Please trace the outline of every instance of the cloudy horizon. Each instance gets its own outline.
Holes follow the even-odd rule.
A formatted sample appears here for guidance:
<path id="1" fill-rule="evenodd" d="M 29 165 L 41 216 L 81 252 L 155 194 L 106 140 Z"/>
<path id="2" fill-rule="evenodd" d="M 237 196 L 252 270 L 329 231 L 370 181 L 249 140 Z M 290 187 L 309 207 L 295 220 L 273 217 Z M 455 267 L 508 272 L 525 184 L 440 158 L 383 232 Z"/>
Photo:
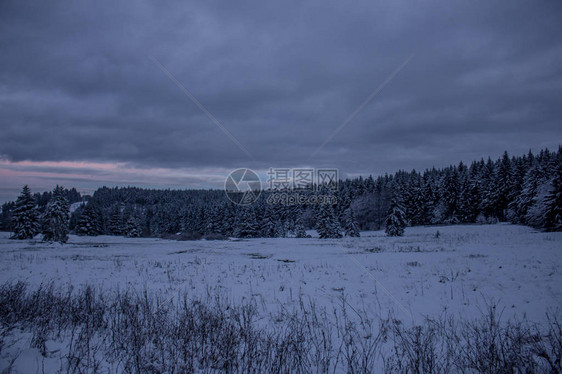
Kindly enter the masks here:
<path id="1" fill-rule="evenodd" d="M 56 183 L 88 193 L 101 186 L 127 185 L 167 188 L 220 188 L 229 171 L 244 166 L 260 171 L 273 167 L 338 167 L 341 176 L 376 175 L 399 170 L 419 170 L 498 156 L 506 150 L 513 156 L 548 148 L 555 151 L 562 142 L 562 47 L 560 43 L 562 4 L 554 2 L 485 2 L 455 3 L 437 0 L 412 3 L 407 1 L 326 2 L 267 4 L 260 2 L 138 2 L 119 1 L 107 7 L 95 2 L 68 3 L 64 2 L 28 3 L 5 1 L 0 4 L 0 159 L 0 202 L 15 199 L 24 183 L 37 193 L 52 188 Z"/>

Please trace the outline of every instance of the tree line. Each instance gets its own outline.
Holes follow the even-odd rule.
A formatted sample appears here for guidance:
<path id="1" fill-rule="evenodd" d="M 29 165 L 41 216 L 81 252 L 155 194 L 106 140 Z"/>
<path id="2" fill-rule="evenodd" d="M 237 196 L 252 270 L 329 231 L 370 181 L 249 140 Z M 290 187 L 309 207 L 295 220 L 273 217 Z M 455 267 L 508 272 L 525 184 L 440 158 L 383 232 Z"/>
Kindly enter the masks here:
<path id="1" fill-rule="evenodd" d="M 314 195 L 329 193 L 336 195 L 337 204 L 272 204 L 269 195 L 278 191 L 265 190 L 254 204 L 247 206 L 236 205 L 230 201 L 222 190 L 164 190 L 129 187 L 99 188 L 90 196 L 83 197 L 74 189 L 67 190 L 57 186 L 53 192 L 32 195 L 26 185 L 17 201 L 3 204 L 1 221 L 2 229 L 12 231 L 15 239 L 24 239 L 41 232 L 46 240 L 58 240 L 73 232 L 79 235 L 121 235 L 131 237 L 171 237 L 183 239 L 220 239 L 230 237 L 307 237 L 306 229 L 316 229 L 321 238 L 337 238 L 343 236 L 359 236 L 360 230 L 377 230 L 385 227 L 388 236 L 402 235 L 406 226 L 445 224 L 510 222 L 552 231 L 562 230 L 562 152 L 560 148 L 555 153 L 547 149 L 517 157 L 510 157 L 506 151 L 498 160 L 482 159 L 467 165 L 461 163 L 443 168 L 431 168 L 422 172 L 401 170 L 395 173 L 381 176 L 340 180 L 336 191 L 317 189 L 283 190 L 286 194 Z M 68 204 L 85 201 L 70 213 Z M 59 235 L 56 229 L 66 225 L 66 232 Z"/>

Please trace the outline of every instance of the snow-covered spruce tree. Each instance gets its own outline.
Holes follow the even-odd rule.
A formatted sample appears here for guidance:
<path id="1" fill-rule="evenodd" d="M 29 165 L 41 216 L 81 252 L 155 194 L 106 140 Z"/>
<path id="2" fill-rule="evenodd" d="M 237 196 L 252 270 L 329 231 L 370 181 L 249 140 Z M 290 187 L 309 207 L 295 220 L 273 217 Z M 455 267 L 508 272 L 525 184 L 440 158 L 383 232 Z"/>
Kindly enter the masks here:
<path id="1" fill-rule="evenodd" d="M 118 204 L 116 204 L 112 209 L 110 214 L 109 223 L 109 232 L 113 235 L 122 235 L 124 230 L 123 218 L 121 210 Z"/>
<path id="2" fill-rule="evenodd" d="M 301 219 L 299 218 L 296 223 L 294 229 L 294 233 L 296 238 L 306 238 L 307 236 L 306 231 Z"/>
<path id="3" fill-rule="evenodd" d="M 527 224 L 527 212 L 532 205 L 539 185 L 541 184 L 542 178 L 542 173 L 537 164 L 533 164 L 528 170 L 525 175 L 520 194 L 516 198 L 512 205 L 514 206 L 514 210 L 517 216 L 517 223 Z"/>
<path id="4" fill-rule="evenodd" d="M 451 165 L 450 167 L 446 168 L 443 176 L 440 182 L 440 212 L 442 215 L 442 221 L 446 223 L 457 223 L 458 219 L 457 214 L 458 214 L 459 190 L 459 176 L 457 168 Z M 399 204 L 403 207 L 403 204 Z"/>
<path id="5" fill-rule="evenodd" d="M 327 214 L 325 211 L 327 208 L 323 205 L 317 210 L 316 217 L 316 221 L 315 228 L 320 238 L 324 238 L 329 236 L 327 236 L 328 230 L 328 223 Z"/>
<path id="6" fill-rule="evenodd" d="M 548 231 L 562 231 L 562 162 L 559 161 L 556 175 L 552 182 L 552 189 L 546 198 L 545 229 Z"/>
<path id="7" fill-rule="evenodd" d="M 510 201 L 510 193 L 513 188 L 513 168 L 509 157 L 507 151 L 505 151 L 501 159 L 497 163 L 495 178 L 496 182 L 496 188 L 495 215 L 500 221 L 504 221 L 506 216 L 508 205 Z"/>
<path id="8" fill-rule="evenodd" d="M 263 219 L 261 221 L 261 225 L 260 236 L 268 238 L 277 236 L 276 235 L 276 226 L 275 221 L 273 217 L 273 212 L 271 208 L 267 207 L 265 211 Z"/>
<path id="9" fill-rule="evenodd" d="M 0 208 L 0 231 L 8 231 L 12 232 L 12 218 L 13 210 L 15 207 L 15 202 L 13 201 L 11 202 L 7 202 L 3 204 Z"/>
<path id="10" fill-rule="evenodd" d="M 206 211 L 203 206 L 201 206 L 194 212 L 193 223 L 193 230 L 201 235 L 205 235 L 206 223 Z"/>
<path id="11" fill-rule="evenodd" d="M 77 235 L 96 236 L 102 234 L 103 230 L 101 219 L 101 214 L 98 208 L 91 202 L 87 205 L 86 205 L 80 217 L 76 226 L 75 231 Z"/>
<path id="12" fill-rule="evenodd" d="M 139 217 L 134 214 L 132 214 L 128 219 L 125 225 L 124 234 L 127 237 L 135 238 L 136 237 L 140 237 L 142 234 L 142 225 L 140 221 Z"/>
<path id="13" fill-rule="evenodd" d="M 385 221 L 386 226 L 385 231 L 388 236 L 402 236 L 404 232 L 407 222 L 403 206 L 398 199 L 394 198 L 391 201 L 390 209 L 387 217 Z"/>
<path id="14" fill-rule="evenodd" d="M 424 220 L 424 199 L 422 193 L 422 189 L 421 185 L 422 181 L 421 176 L 414 171 L 410 175 L 407 194 L 410 202 L 410 207 L 407 209 L 409 213 L 410 221 L 413 225 L 419 225 L 423 224 Z"/>
<path id="15" fill-rule="evenodd" d="M 56 186 L 53 191 L 53 195 L 51 200 L 47 207 L 45 214 L 43 216 L 43 241 L 64 243 L 68 240 L 69 224 L 70 215 L 68 202 L 64 194 L 64 189 L 60 186 Z"/>
<path id="16" fill-rule="evenodd" d="M 360 237 L 359 227 L 352 209 L 348 208 L 345 213 L 344 220 L 345 218 L 344 227 L 344 232 L 346 236 L 353 237 Z"/>
<path id="17" fill-rule="evenodd" d="M 22 191 L 16 202 L 12 215 L 12 221 L 13 233 L 11 238 L 21 240 L 33 238 L 40 230 L 39 215 L 34 198 L 31 194 L 29 187 L 26 184 L 22 189 Z"/>
<path id="18" fill-rule="evenodd" d="M 319 234 L 319 238 L 323 239 L 330 238 L 340 238 L 342 237 L 340 224 L 335 217 L 334 212 L 332 208 L 329 204 L 322 204 L 316 222 L 316 230 Z"/>
<path id="19" fill-rule="evenodd" d="M 287 235 L 287 227 L 286 223 L 280 220 L 277 220 L 275 223 L 274 233 L 274 237 L 281 238 L 286 237 Z"/>
<path id="20" fill-rule="evenodd" d="M 492 222 L 496 217 L 498 196 L 498 192 L 495 165 L 489 157 L 487 161 L 483 167 L 479 176 L 481 190 L 479 192 L 481 198 L 479 208 L 482 214 Z"/>
<path id="21" fill-rule="evenodd" d="M 434 213 L 435 209 L 435 203 L 437 199 L 437 184 L 435 175 L 437 170 L 433 169 L 425 172 L 422 179 L 422 193 L 423 215 L 423 224 L 429 224 L 435 221 Z"/>
<path id="22" fill-rule="evenodd" d="M 231 236 L 233 233 L 233 228 L 235 224 L 236 217 L 233 209 L 228 207 L 229 208 L 226 208 L 223 215 L 223 219 L 221 223 L 221 234 L 227 237 Z"/>
<path id="23" fill-rule="evenodd" d="M 545 228 L 546 213 L 548 205 L 547 198 L 552 188 L 551 181 L 543 165 L 537 162 L 535 166 L 530 169 L 525 178 L 526 178 L 521 194 L 518 198 L 519 210 L 520 214 L 524 213 L 522 222 L 527 225 L 538 228 Z"/>
<path id="24" fill-rule="evenodd" d="M 521 195 L 524 182 L 525 182 L 525 176 L 527 172 L 528 165 L 528 161 L 526 157 L 521 157 L 515 159 L 513 166 L 513 187 L 509 193 L 510 195 L 507 215 L 506 219 L 512 223 L 518 224 L 523 223 L 523 218 L 518 208 L 519 199 Z"/>
<path id="25" fill-rule="evenodd" d="M 480 173 L 480 163 L 474 162 L 470 167 L 468 173 L 468 180 L 464 182 L 461 192 L 460 199 L 459 208 L 461 215 L 461 222 L 475 222 L 479 212 L 480 194 L 479 196 L 480 188 L 480 182 L 478 177 Z"/>
<path id="26" fill-rule="evenodd" d="M 236 228 L 234 234 L 236 237 L 243 238 L 250 238 L 259 237 L 259 230 L 255 214 L 253 210 L 244 209 L 238 218 Z"/>

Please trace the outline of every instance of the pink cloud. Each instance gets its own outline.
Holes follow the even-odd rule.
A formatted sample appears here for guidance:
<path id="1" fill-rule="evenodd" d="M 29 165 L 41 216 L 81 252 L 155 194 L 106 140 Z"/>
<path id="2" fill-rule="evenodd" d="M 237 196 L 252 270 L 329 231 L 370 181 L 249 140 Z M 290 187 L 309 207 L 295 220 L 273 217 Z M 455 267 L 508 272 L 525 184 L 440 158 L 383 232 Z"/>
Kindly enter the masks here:
<path id="1" fill-rule="evenodd" d="M 0 201 L 13 200 L 23 184 L 28 184 L 33 191 L 42 191 L 51 189 L 58 184 L 68 187 L 76 187 L 80 192 L 89 193 L 102 186 L 120 186 L 133 185 L 142 187 L 165 188 L 222 188 L 226 177 L 231 170 L 222 168 L 180 168 L 176 169 L 166 168 L 141 168 L 125 163 L 110 163 L 79 161 L 22 161 L 14 162 L 4 159 L 0 159 Z"/>

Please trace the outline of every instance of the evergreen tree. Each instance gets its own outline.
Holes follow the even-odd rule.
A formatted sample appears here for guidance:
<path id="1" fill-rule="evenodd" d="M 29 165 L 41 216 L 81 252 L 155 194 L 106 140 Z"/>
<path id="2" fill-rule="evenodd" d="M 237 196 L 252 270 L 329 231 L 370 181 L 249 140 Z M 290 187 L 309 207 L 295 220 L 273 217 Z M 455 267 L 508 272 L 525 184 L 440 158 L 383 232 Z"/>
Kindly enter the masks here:
<path id="1" fill-rule="evenodd" d="M 207 222 L 206 231 L 205 229 L 206 234 L 220 234 L 222 230 L 221 223 L 223 218 L 220 210 L 216 207 L 215 206 L 207 216 Z"/>
<path id="2" fill-rule="evenodd" d="M 501 160 L 500 160 L 496 169 L 495 182 L 494 184 L 496 189 L 495 194 L 496 197 L 495 202 L 495 216 L 500 220 L 505 220 L 507 208 L 511 198 L 510 194 L 514 186 L 514 179 L 511 161 L 506 150 L 503 155 Z"/>
<path id="3" fill-rule="evenodd" d="M 547 205 L 545 215 L 545 227 L 547 231 L 562 231 L 562 162 L 558 162 L 557 173 L 552 183 L 552 188 L 549 194 L 546 199 Z"/>
<path id="4" fill-rule="evenodd" d="M 76 228 L 78 224 L 80 217 L 85 209 L 85 205 L 86 204 L 82 203 L 72 211 L 71 212 L 70 216 L 69 225 L 69 231 L 71 232 L 75 231 Z M 71 206 L 71 210 L 72 210 L 72 204 Z"/>
<path id="5" fill-rule="evenodd" d="M 76 226 L 75 231 L 77 235 L 96 236 L 103 233 L 103 229 L 101 219 L 101 215 L 98 209 L 94 204 L 91 202 L 86 205 L 80 217 Z"/>
<path id="6" fill-rule="evenodd" d="M 13 234 L 10 238 L 21 240 L 33 238 L 39 231 L 40 226 L 39 223 L 39 214 L 36 205 L 35 200 L 31 194 L 29 187 L 26 184 L 22 189 L 21 195 L 17 198 L 12 214 L 12 220 Z"/>
<path id="7" fill-rule="evenodd" d="M 388 236 L 402 236 L 407 223 L 405 215 L 403 206 L 397 198 L 392 198 L 391 204 L 389 212 L 387 217 L 385 221 L 386 226 L 385 231 Z"/>
<path id="8" fill-rule="evenodd" d="M 142 233 L 142 225 L 139 218 L 134 214 L 128 218 L 128 219 L 126 223 L 124 232 L 125 236 L 133 238 L 137 237 L 141 237 Z"/>
<path id="9" fill-rule="evenodd" d="M 118 236 L 123 234 L 124 229 L 123 218 L 121 210 L 118 204 L 116 204 L 112 209 L 110 216 L 109 223 L 109 231 L 112 235 L 116 235 Z"/>
<path id="10" fill-rule="evenodd" d="M 487 161 L 482 168 L 480 176 L 479 175 L 481 189 L 480 194 L 481 199 L 479 207 L 482 214 L 486 217 L 490 217 L 497 218 L 496 214 L 497 212 L 497 186 L 495 166 L 489 157 Z"/>
<path id="11" fill-rule="evenodd" d="M 533 197 L 535 193 L 538 182 L 533 178 L 534 174 L 535 166 L 533 165 L 526 171 L 521 188 L 521 192 L 519 194 L 515 199 L 512 204 L 515 215 L 514 220 L 513 218 L 514 223 L 518 223 L 525 224 L 525 217 L 526 213 L 532 202 Z"/>
<path id="12" fill-rule="evenodd" d="M 224 236 L 228 237 L 233 235 L 236 220 L 236 216 L 234 211 L 231 207 L 227 207 L 224 212 L 223 220 L 221 223 L 221 232 Z"/>
<path id="13" fill-rule="evenodd" d="M 459 222 L 464 223 L 472 221 L 471 212 L 472 208 L 470 204 L 471 184 L 469 178 L 469 174 L 468 170 L 465 165 L 461 162 L 458 167 L 459 195 L 459 200 L 457 204 L 457 215 Z"/>
<path id="14" fill-rule="evenodd" d="M 254 210 L 244 209 L 239 217 L 237 225 L 235 231 L 235 236 L 241 238 L 253 238 L 259 236 L 259 230 Z"/>
<path id="15" fill-rule="evenodd" d="M 206 224 L 206 212 L 203 206 L 201 206 L 194 212 L 193 223 L 193 231 L 203 235 L 205 234 Z"/>
<path id="16" fill-rule="evenodd" d="M 459 219 L 458 216 L 458 210 L 457 206 L 459 201 L 459 176 L 457 168 L 452 166 L 445 170 L 445 172 L 441 181 L 440 190 L 440 212 L 442 221 L 448 223 L 457 223 Z"/>
<path id="17" fill-rule="evenodd" d="M 419 225 L 423 224 L 424 220 L 424 201 L 422 187 L 422 181 L 420 175 L 414 171 L 410 174 L 410 177 L 407 194 L 407 200 L 409 201 L 408 214 L 409 220 L 412 225 Z"/>
<path id="18" fill-rule="evenodd" d="M 52 198 L 48 205 L 45 213 L 43 217 L 43 241 L 66 243 L 68 239 L 69 225 L 70 214 L 69 211 L 69 205 L 64 193 L 64 189 L 57 185 L 53 191 Z"/>
<path id="19" fill-rule="evenodd" d="M 422 189 L 423 218 L 422 223 L 425 224 L 432 224 L 435 220 L 434 212 L 435 212 L 437 198 L 436 194 L 437 188 L 435 179 L 436 169 L 425 171 L 422 180 L 423 180 Z"/>
<path id="20" fill-rule="evenodd" d="M 272 209 L 268 206 L 265 211 L 264 216 L 261 222 L 261 236 L 266 238 L 271 237 L 275 237 L 276 235 L 276 224 L 273 215 Z"/>
<path id="21" fill-rule="evenodd" d="M 339 223 L 335 217 L 334 212 L 331 206 L 327 204 L 323 204 L 320 209 L 316 224 L 316 229 L 321 239 L 330 238 L 342 238 L 341 229 Z"/>
<path id="22" fill-rule="evenodd" d="M 480 185 L 480 181 L 478 177 L 480 173 L 480 164 L 476 162 L 471 165 L 471 166 L 468 172 L 468 178 L 463 185 L 460 199 L 459 208 L 461 215 L 461 220 L 466 223 L 475 222 L 479 212 L 479 206 L 480 198 L 479 191 L 481 190 Z"/>
<path id="23" fill-rule="evenodd" d="M 1 209 L 0 222 L 0 226 L 2 231 L 12 231 L 12 217 L 13 211 L 15 208 L 15 202 L 7 202 L 2 205 Z"/>
<path id="24" fill-rule="evenodd" d="M 346 211 L 345 215 L 344 232 L 346 236 L 353 237 L 359 237 L 360 235 L 359 228 L 352 209 L 350 208 Z"/>
<path id="25" fill-rule="evenodd" d="M 143 235 L 148 236 L 152 236 L 151 227 L 150 223 L 154 215 L 153 211 L 151 206 L 147 206 L 143 211 L 143 215 L 139 218 L 142 224 L 141 225 L 142 229 L 141 231 Z M 123 231 L 126 223 L 125 219 L 124 214 L 121 214 L 121 231 Z M 179 225 L 181 225 L 181 222 L 179 222 Z M 119 206 L 119 210 L 121 210 L 120 208 Z"/>
<path id="26" fill-rule="evenodd" d="M 541 169 L 539 165 L 536 163 L 531 166 L 525 175 L 524 181 L 521 192 L 514 202 L 515 209 L 515 213 L 520 223 L 527 224 L 531 221 L 533 221 L 533 217 L 529 216 L 529 212 L 536 200 L 536 196 L 540 186 L 543 182 Z"/>
<path id="27" fill-rule="evenodd" d="M 280 220 L 275 221 L 274 237 L 281 238 L 286 237 L 287 235 L 287 228 L 286 223 Z"/>
<path id="28" fill-rule="evenodd" d="M 306 238 L 307 236 L 307 234 L 304 225 L 302 224 L 302 220 L 299 218 L 296 223 L 295 225 L 294 232 L 296 238 Z"/>

